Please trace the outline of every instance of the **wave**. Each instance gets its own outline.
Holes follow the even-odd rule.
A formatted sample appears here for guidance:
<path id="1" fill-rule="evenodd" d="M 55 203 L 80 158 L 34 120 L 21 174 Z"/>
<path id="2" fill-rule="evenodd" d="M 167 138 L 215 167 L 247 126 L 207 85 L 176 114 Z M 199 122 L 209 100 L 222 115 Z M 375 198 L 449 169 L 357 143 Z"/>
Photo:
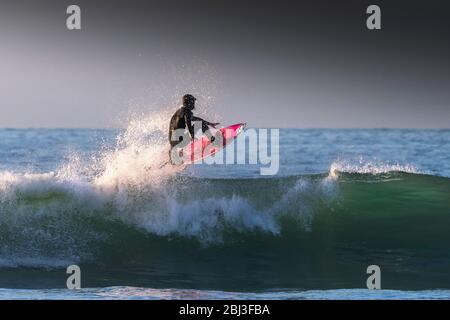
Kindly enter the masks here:
<path id="1" fill-rule="evenodd" d="M 97 261 L 104 248 L 113 244 L 130 243 L 151 247 L 153 242 L 176 241 L 195 246 L 223 246 L 262 241 L 295 243 L 303 239 L 331 232 L 346 241 L 363 242 L 371 241 L 373 245 L 385 244 L 411 246 L 417 243 L 442 245 L 450 243 L 445 227 L 450 220 L 450 201 L 448 197 L 450 179 L 411 173 L 389 172 L 382 174 L 340 173 L 333 168 L 330 173 L 317 175 L 251 179 L 202 179 L 176 175 L 154 184 L 141 185 L 125 184 L 110 189 L 94 183 L 68 180 L 57 174 L 14 174 L 6 172 L 0 174 L 0 209 L 2 218 L 0 222 L 0 264 L 5 266 L 20 265 L 42 266 L 46 260 L 51 265 L 60 265 L 69 261 Z"/>
<path id="2" fill-rule="evenodd" d="M 450 260 L 448 255 L 450 214 L 450 178 L 426 175 L 413 166 L 362 161 L 356 162 L 338 161 L 330 166 L 329 173 L 263 178 L 207 179 L 181 174 L 183 167 L 161 166 L 168 152 L 164 135 L 166 115 L 158 122 L 153 115 L 150 129 L 146 117 L 137 119 L 117 139 L 117 144 L 112 148 L 103 150 L 98 158 L 83 159 L 74 153 L 69 162 L 55 172 L 31 173 L 0 172 L 0 283 L 11 282 L 11 270 L 58 269 L 74 263 L 79 264 L 96 276 L 84 281 L 91 286 L 121 285 L 158 287 L 239 289 L 341 287 L 344 278 L 349 286 L 360 283 L 359 273 L 370 264 L 381 264 L 385 273 L 405 288 L 418 284 L 417 274 L 428 274 L 426 286 L 450 282 L 445 276 Z M 106 275 L 98 275 L 99 270 L 107 273 L 115 270 L 112 283 Z M 60 275 L 55 275 L 55 284 L 60 287 Z"/>
<path id="3" fill-rule="evenodd" d="M 332 164 L 330 170 L 330 174 L 339 173 L 339 172 L 346 173 L 354 173 L 375 175 L 395 173 L 396 172 L 422 174 L 426 173 L 421 171 L 415 166 L 410 164 L 388 163 L 380 161 L 370 160 L 360 157 L 357 161 L 339 160 Z"/>
<path id="4" fill-rule="evenodd" d="M 236 290 L 261 290 L 269 288 L 347 288 L 364 286 L 361 276 L 369 264 L 382 265 L 384 283 L 393 288 L 409 289 L 446 288 L 450 280 L 447 276 L 450 214 L 450 178 L 386 170 L 381 173 L 340 172 L 333 165 L 330 172 L 322 174 L 250 179 L 206 179 L 174 174 L 144 183 L 134 184 L 129 180 L 118 181 L 116 185 L 99 183 L 101 175 L 90 180 L 74 179 L 59 173 L 35 174 L 14 174 L 6 171 L 0 174 L 0 280 L 1 286 L 21 287 L 40 286 L 36 279 L 46 279 L 46 287 L 59 287 L 63 284 L 59 270 L 73 263 L 82 265 L 85 286 L 100 287 L 123 284 L 134 286 Z M 18 268 L 52 270 L 37 274 L 33 270 L 26 278 L 24 273 L 14 274 Z"/>
<path id="5" fill-rule="evenodd" d="M 0 299 L 7 300 L 37 300 L 45 298 L 47 300 L 141 300 L 255 300 L 448 300 L 450 297 L 450 290 L 444 290 L 404 291 L 396 290 L 341 289 L 331 290 L 311 290 L 303 291 L 299 290 L 277 291 L 249 292 L 228 292 L 213 290 L 173 289 L 161 289 L 130 287 L 108 287 L 104 288 L 83 288 L 78 290 L 60 289 L 30 290 L 4 289 L 0 289 Z"/>

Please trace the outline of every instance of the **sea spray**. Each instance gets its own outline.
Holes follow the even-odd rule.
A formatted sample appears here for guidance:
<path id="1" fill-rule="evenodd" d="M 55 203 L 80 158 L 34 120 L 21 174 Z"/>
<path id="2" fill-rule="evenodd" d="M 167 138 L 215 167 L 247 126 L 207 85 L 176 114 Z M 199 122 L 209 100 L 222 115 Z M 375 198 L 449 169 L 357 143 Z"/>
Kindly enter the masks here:
<path id="1" fill-rule="evenodd" d="M 395 172 L 399 171 L 416 172 L 412 167 L 396 165 L 391 166 L 370 164 L 361 162 L 345 165 L 341 162 L 334 163 L 327 174 L 248 179 L 206 179 L 181 175 L 182 167 L 159 166 L 168 156 L 166 124 L 170 111 L 149 116 L 141 115 L 132 119 L 126 129 L 119 133 L 114 146 L 105 149 L 98 155 L 86 158 L 72 151 L 69 160 L 52 173 L 19 173 L 7 171 L 0 172 L 0 254 L 3 265 L 44 265 L 46 260 L 49 266 L 61 265 L 61 261 L 100 263 L 112 252 L 117 256 L 133 254 L 115 246 L 119 241 L 130 244 L 139 239 L 138 246 L 149 247 L 156 237 L 164 243 L 171 240 L 198 243 L 205 247 L 251 242 L 261 237 L 267 241 L 291 241 L 296 238 L 304 240 L 339 218 L 349 210 L 353 213 L 354 197 L 360 192 L 356 184 L 366 181 L 379 182 L 380 172 L 398 180 L 411 179 Z M 376 179 L 360 179 L 368 173 Z M 353 188 L 351 192 L 347 191 L 348 185 Z M 341 182 L 345 182 L 343 192 Z"/>

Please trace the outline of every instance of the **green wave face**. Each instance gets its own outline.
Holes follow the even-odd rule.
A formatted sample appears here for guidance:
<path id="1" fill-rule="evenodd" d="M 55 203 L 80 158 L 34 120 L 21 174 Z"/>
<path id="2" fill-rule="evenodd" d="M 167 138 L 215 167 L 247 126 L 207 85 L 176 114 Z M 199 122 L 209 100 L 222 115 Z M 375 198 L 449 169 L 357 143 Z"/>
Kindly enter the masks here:
<path id="1" fill-rule="evenodd" d="M 382 287 L 394 289 L 450 288 L 449 265 L 450 179 L 416 174 L 390 173 L 379 175 L 349 174 L 340 173 L 338 177 L 323 175 L 262 179 L 209 180 L 177 177 L 156 186 L 130 187 L 125 190 L 105 191 L 89 186 L 81 188 L 53 183 L 44 187 L 12 186 L 0 196 L 0 281 L 4 287 L 37 287 L 42 279 L 58 288 L 65 285 L 65 267 L 73 263 L 79 263 L 83 271 L 83 285 L 87 287 L 121 285 L 232 290 L 258 290 L 278 288 L 364 288 L 367 279 L 366 268 L 373 264 L 380 266 L 382 273 Z"/>

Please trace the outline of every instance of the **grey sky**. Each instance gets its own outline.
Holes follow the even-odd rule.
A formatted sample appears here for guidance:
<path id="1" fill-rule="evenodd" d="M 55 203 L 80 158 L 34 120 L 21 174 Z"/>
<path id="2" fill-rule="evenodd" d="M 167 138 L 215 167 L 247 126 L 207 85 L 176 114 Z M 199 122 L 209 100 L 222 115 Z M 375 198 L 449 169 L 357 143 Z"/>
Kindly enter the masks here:
<path id="1" fill-rule="evenodd" d="M 246 122 L 252 127 L 450 127 L 450 56 L 448 10 L 444 1 L 410 2 L 377 1 L 382 9 L 382 31 L 370 32 L 365 27 L 367 1 L 275 1 L 174 1 L 77 1 L 82 10 L 82 31 L 69 31 L 65 28 L 66 8 L 72 1 L 19 1 L 2 1 L 0 13 L 0 127 L 106 127 L 123 125 L 128 112 L 137 110 L 151 112 L 176 107 L 179 96 L 186 92 L 199 96 L 199 111 L 224 123 Z"/>

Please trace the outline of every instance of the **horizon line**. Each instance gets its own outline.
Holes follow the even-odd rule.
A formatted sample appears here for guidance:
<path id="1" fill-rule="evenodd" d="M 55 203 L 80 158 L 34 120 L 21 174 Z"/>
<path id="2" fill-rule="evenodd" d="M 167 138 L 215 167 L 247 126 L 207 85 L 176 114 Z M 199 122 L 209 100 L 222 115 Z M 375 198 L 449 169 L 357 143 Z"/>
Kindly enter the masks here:
<path id="1" fill-rule="evenodd" d="M 450 130 L 450 127 L 274 127 L 266 126 L 256 127 L 250 126 L 246 128 L 267 129 L 288 129 L 311 130 Z M 28 127 L 0 127 L 0 130 L 115 130 L 126 129 L 126 126 L 122 127 L 118 126 L 100 127 L 59 127 L 33 126 Z"/>

